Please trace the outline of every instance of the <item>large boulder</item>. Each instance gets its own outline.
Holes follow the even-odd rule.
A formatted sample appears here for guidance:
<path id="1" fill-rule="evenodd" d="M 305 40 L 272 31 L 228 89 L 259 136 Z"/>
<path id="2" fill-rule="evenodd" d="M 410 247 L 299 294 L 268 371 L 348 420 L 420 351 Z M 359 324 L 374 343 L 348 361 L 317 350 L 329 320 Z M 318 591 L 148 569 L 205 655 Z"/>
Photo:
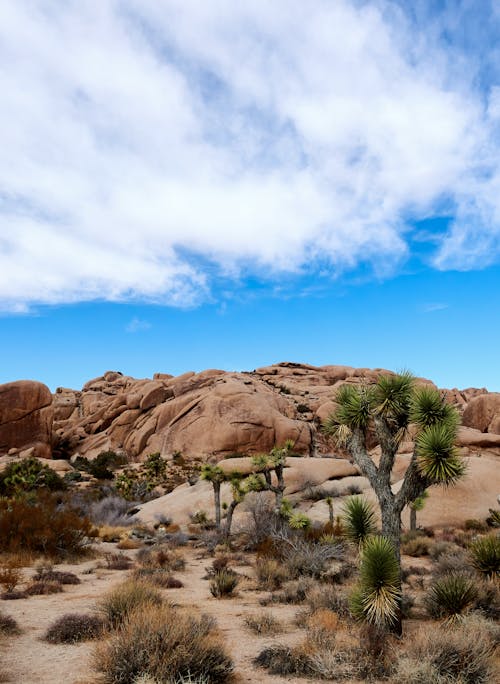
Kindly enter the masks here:
<path id="1" fill-rule="evenodd" d="M 464 410 L 462 420 L 464 426 L 479 430 L 484 433 L 489 433 L 500 434 L 500 393 L 487 393 L 475 397 L 470 400 Z"/>
<path id="2" fill-rule="evenodd" d="M 53 410 L 52 405 L 52 396 L 48 387 L 38 382 L 23 380 L 0 385 L 0 454 L 13 453 L 33 449 L 32 454 L 38 457 L 51 458 Z"/>

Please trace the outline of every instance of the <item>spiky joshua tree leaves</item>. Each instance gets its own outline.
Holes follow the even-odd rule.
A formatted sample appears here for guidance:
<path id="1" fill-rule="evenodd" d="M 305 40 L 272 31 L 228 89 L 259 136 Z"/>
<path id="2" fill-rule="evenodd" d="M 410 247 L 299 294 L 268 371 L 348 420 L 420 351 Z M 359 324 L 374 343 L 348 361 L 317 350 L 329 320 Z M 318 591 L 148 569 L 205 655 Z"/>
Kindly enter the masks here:
<path id="1" fill-rule="evenodd" d="M 360 562 L 360 577 L 359 582 L 350 598 L 350 608 L 355 617 L 376 626 L 383 627 L 390 627 L 398 623 L 399 618 L 401 594 L 400 569 L 392 542 L 388 538 L 381 536 L 372 536 L 365 540 L 362 548 Z"/>
<path id="2" fill-rule="evenodd" d="M 348 498 L 343 507 L 342 514 L 342 520 L 344 527 L 344 533 L 348 540 L 359 546 L 360 546 L 366 541 L 368 537 L 376 532 L 376 518 L 374 508 L 370 502 L 360 496 L 352 496 Z"/>
<path id="3" fill-rule="evenodd" d="M 417 387 L 411 374 L 406 373 L 381 375 L 376 383 L 370 386 L 342 385 L 336 396 L 337 407 L 324 424 L 324 432 L 347 450 L 362 472 L 368 479 L 378 498 L 382 521 L 382 533 L 392 544 L 397 563 L 400 568 L 401 516 L 403 509 L 422 495 L 425 490 L 434 485 L 452 485 L 464 474 L 464 464 L 455 445 L 459 418 L 456 409 L 447 403 L 437 390 L 429 386 Z M 391 476 L 398 447 L 411 424 L 415 430 L 415 448 L 398 492 L 393 492 L 391 486 Z M 371 440 L 374 436 L 382 451 L 377 465 L 368 452 L 367 444 L 369 435 Z M 399 617 L 394 623 L 396 632 L 402 631 Z"/>

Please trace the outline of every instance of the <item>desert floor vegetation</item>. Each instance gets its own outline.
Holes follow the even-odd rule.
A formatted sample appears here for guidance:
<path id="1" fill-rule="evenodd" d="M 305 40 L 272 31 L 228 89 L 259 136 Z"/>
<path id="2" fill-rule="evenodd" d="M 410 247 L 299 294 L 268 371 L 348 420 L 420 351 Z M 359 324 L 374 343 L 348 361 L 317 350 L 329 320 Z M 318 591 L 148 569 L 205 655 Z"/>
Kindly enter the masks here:
<path id="1" fill-rule="evenodd" d="M 349 500 L 342 517 L 332 523 L 295 525 L 286 499 L 281 512 L 275 510 L 277 492 L 252 492 L 247 502 L 250 524 L 227 537 L 222 514 L 221 529 L 204 529 L 198 522 L 187 535 L 169 518 L 155 528 L 121 524 L 129 508 L 109 494 L 87 520 L 84 530 L 74 530 L 79 551 L 70 543 L 61 553 L 31 545 L 27 555 L 12 541 L 0 555 L 0 670 L 12 681 L 78 684 L 146 684 L 257 681 L 269 684 L 282 680 L 303 684 L 312 680 L 406 684 L 493 683 L 500 664 L 498 529 L 475 523 L 456 529 L 417 530 L 403 536 L 401 564 L 403 639 L 396 639 L 385 619 L 398 599 L 394 569 L 370 508 L 357 493 Z M 55 493 L 34 496 L 34 506 L 21 497 L 14 508 L 20 525 L 46 495 L 52 507 Z M 66 499 L 59 499 L 58 510 L 75 519 Z M 44 530 L 48 520 L 29 521 L 29 529 Z"/>

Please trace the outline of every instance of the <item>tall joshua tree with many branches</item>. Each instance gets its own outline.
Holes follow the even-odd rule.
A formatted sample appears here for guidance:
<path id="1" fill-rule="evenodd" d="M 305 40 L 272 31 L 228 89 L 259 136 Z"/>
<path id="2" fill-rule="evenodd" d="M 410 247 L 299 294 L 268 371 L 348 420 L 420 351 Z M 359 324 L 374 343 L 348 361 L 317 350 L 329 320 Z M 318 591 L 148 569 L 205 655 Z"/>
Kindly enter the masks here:
<path id="1" fill-rule="evenodd" d="M 400 569 L 401 515 L 403 509 L 422 495 L 425 490 L 434 485 L 452 485 L 464 474 L 464 464 L 455 446 L 459 417 L 455 408 L 446 402 L 437 390 L 428 386 L 417 387 L 414 379 L 408 372 L 396 375 L 382 374 L 375 384 L 368 386 L 342 385 L 335 398 L 337 406 L 323 426 L 324 432 L 333 438 L 339 446 L 345 447 L 362 472 L 368 479 L 378 498 L 382 521 L 382 533 L 392 544 Z M 415 447 L 401 486 L 398 492 L 393 492 L 390 481 L 398 446 L 411 425 L 415 431 Z M 377 466 L 369 453 L 366 439 L 374 434 L 381 449 L 380 461 Z M 401 630 L 400 616 L 397 621 L 396 632 Z"/>

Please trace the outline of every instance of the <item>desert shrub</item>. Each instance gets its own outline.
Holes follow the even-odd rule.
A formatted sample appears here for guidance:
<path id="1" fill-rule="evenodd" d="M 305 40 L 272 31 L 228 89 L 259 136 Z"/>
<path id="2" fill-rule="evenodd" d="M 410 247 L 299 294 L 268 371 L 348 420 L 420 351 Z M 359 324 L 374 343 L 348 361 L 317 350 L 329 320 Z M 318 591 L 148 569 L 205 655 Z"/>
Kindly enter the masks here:
<path id="1" fill-rule="evenodd" d="M 25 590 L 26 594 L 31 596 L 38 595 L 49 595 L 62 592 L 63 588 L 60 583 L 46 580 L 40 581 L 35 581 L 29 584 Z"/>
<path id="2" fill-rule="evenodd" d="M 104 625 L 102 618 L 96 615 L 82 614 L 65 614 L 52 623 L 44 635 L 44 639 L 52 643 L 74 643 L 82 641 L 90 640 L 98 637 L 103 633 Z"/>
<path id="3" fill-rule="evenodd" d="M 409 540 L 402 545 L 401 551 L 405 554 L 414 557 L 419 557 L 429 555 L 429 551 L 433 544 L 432 540 L 424 536 L 419 535 Z"/>
<path id="4" fill-rule="evenodd" d="M 288 569 L 276 560 L 271 558 L 261 557 L 257 557 L 255 565 L 255 570 L 258 583 L 260 588 L 272 591 L 280 588 L 285 581 L 290 578 L 289 577 Z"/>
<path id="5" fill-rule="evenodd" d="M 130 568 L 132 564 L 132 562 L 130 558 L 124 554 L 120 553 L 106 553 L 104 557 L 107 569 L 116 570 L 126 570 Z"/>
<path id="6" fill-rule="evenodd" d="M 215 572 L 222 570 L 227 569 L 229 563 L 231 559 L 227 554 L 223 554 L 215 557 L 212 562 L 212 571 Z"/>
<path id="7" fill-rule="evenodd" d="M 20 568 L 11 563 L 7 563 L 2 567 L 0 569 L 0 584 L 3 588 L 5 593 L 9 593 L 15 591 L 17 585 L 21 582 L 22 578 L 22 572 Z"/>
<path id="8" fill-rule="evenodd" d="M 471 607 L 477 596 L 477 589 L 475 583 L 470 579 L 464 575 L 456 574 L 450 574 L 434 581 L 430 587 L 425 598 L 425 604 L 427 611 L 431 617 L 453 619 Z"/>
<path id="9" fill-rule="evenodd" d="M 487 522 L 477 519 L 466 519 L 464 523 L 464 529 L 468 531 L 486 532 L 488 528 Z"/>
<path id="10" fill-rule="evenodd" d="M 336 588 L 332 586 L 327 585 L 319 587 L 314 585 L 306 591 L 305 600 L 311 614 L 319 610 L 324 609 L 331 611 L 344 618 L 350 615 L 347 596 Z"/>
<path id="11" fill-rule="evenodd" d="M 442 555 L 456 555 L 461 553 L 461 549 L 458 545 L 453 542 L 446 540 L 442 540 L 440 541 L 436 541 L 429 549 L 429 555 L 433 560 L 438 561 Z"/>
<path id="12" fill-rule="evenodd" d="M 339 619 L 337 613 L 325 608 L 320 608 L 312 613 L 307 619 L 306 623 L 307 631 L 307 638 L 309 642 L 313 644 L 315 648 L 322 650 L 328 650 L 333 649 L 336 639 L 336 635 L 339 624 Z"/>
<path id="13" fill-rule="evenodd" d="M 243 530 L 247 538 L 247 549 L 255 549 L 266 540 L 271 538 L 277 527 L 281 527 L 282 522 L 276 514 L 275 509 L 274 497 L 268 492 L 250 492 L 246 496 L 242 506 L 244 510 L 248 513 L 248 520 Z"/>
<path id="14" fill-rule="evenodd" d="M 144 582 L 140 582 L 130 579 L 114 588 L 103 597 L 98 605 L 99 612 L 103 617 L 107 625 L 112 628 L 116 628 L 124 623 L 134 610 L 145 607 L 157 606 L 162 604 L 163 600 L 160 593 L 148 584 Z"/>
<path id="15" fill-rule="evenodd" d="M 136 520 L 134 516 L 129 514 L 131 507 L 131 503 L 120 496 L 112 494 L 104 497 L 98 501 L 91 502 L 88 508 L 88 515 L 91 521 L 97 525 L 108 525 L 118 527 L 126 527 L 135 524 Z"/>
<path id="16" fill-rule="evenodd" d="M 457 623 L 453 628 L 444 629 L 431 627 L 418 633 L 411 640 L 407 657 L 399 663 L 393 681 L 399 684 L 446 684 L 453 682 L 464 684 L 487 684 L 495 680 L 492 677 L 494 672 L 493 651 L 489 628 L 482 626 L 476 621 L 469 622 L 469 617 Z"/>
<path id="17" fill-rule="evenodd" d="M 142 567 L 135 570 L 133 576 L 136 580 L 149 582 L 154 585 L 163 588 L 182 588 L 184 585 L 180 580 L 172 576 L 168 570 L 161 568 Z"/>
<path id="18" fill-rule="evenodd" d="M 234 571 L 224 569 L 215 572 L 212 579 L 210 581 L 210 592 L 214 597 L 218 598 L 231 596 L 239 582 L 239 578 Z"/>
<path id="19" fill-rule="evenodd" d="M 15 619 L 8 615 L 6 615 L 0 611 L 0 635 L 11 635 L 18 634 L 20 630 L 17 623 Z"/>
<path id="20" fill-rule="evenodd" d="M 36 573 L 33 577 L 33 581 L 43 581 L 56 582 L 65 585 L 73 585 L 80 584 L 81 580 L 74 573 L 55 570 L 51 564 L 46 565 L 39 565 L 36 569 Z"/>
<path id="21" fill-rule="evenodd" d="M 16 497 L 24 493 L 29 492 L 43 488 L 50 491 L 60 491 L 65 489 L 66 485 L 62 478 L 50 467 L 41 463 L 38 459 L 32 457 L 9 463 L 0 475 L 0 495 L 7 497 Z"/>
<path id="22" fill-rule="evenodd" d="M 162 568 L 170 571 L 171 572 L 185 570 L 186 561 L 182 553 L 176 550 L 163 547 L 158 548 L 149 549 L 141 549 L 137 555 L 137 559 L 144 567 L 153 567 Z"/>
<path id="23" fill-rule="evenodd" d="M 483 580 L 476 583 L 477 593 L 473 608 L 479 612 L 484 616 L 493 620 L 498 621 L 500 620 L 500 587 L 498 583 L 487 580 Z"/>
<path id="24" fill-rule="evenodd" d="M 90 460 L 85 457 L 78 456 L 73 462 L 74 467 L 88 473 L 99 480 L 108 480 L 114 478 L 113 469 L 126 464 L 127 460 L 126 456 L 118 454 L 111 450 L 99 453 L 94 459 Z"/>
<path id="25" fill-rule="evenodd" d="M 461 549 L 457 549 L 451 553 L 444 553 L 439 556 L 432 569 L 432 574 L 434 578 L 442 577 L 450 574 L 457 573 L 473 577 L 475 574 L 469 558 L 465 552 Z"/>
<path id="26" fill-rule="evenodd" d="M 160 682 L 180 681 L 203 677 L 211 684 L 227 682 L 232 672 L 233 665 L 223 646 L 212 619 L 205 616 L 198 617 L 168 605 L 158 606 L 149 605 L 135 611 L 119 631 L 112 635 L 108 641 L 98 645 L 95 656 L 95 662 L 98 670 L 103 673 L 105 682 L 109 684 L 128 683 L 143 675 L 147 675 Z"/>
<path id="27" fill-rule="evenodd" d="M 89 521 L 64 504 L 53 494 L 40 492 L 35 497 L 28 499 L 0 499 L 0 547 L 5 551 L 16 552 L 20 550 L 30 553 L 39 553 L 52 558 L 63 558 L 69 556 L 80 556 L 86 552 L 90 537 L 93 533 L 93 528 Z"/>
<path id="28" fill-rule="evenodd" d="M 283 676 L 284 677 L 293 675 L 298 676 L 310 676 L 313 672 L 313 668 L 311 662 L 310 657 L 299 650 L 283 645 L 275 645 L 270 647 L 263 649 L 253 661 L 255 665 L 267 669 L 271 674 Z"/>
<path id="29" fill-rule="evenodd" d="M 330 544 L 312 543 L 298 537 L 295 537 L 288 540 L 284 540 L 282 547 L 282 556 L 284 564 L 292 577 L 307 575 L 313 577 L 319 578 L 325 570 L 328 563 L 333 560 L 340 560 L 343 556 L 343 547 L 339 544 Z"/>
<path id="30" fill-rule="evenodd" d="M 308 593 L 316 584 L 312 578 L 308 577 L 303 577 L 296 580 L 286 583 L 280 592 L 272 595 L 269 602 L 291 604 L 299 604 L 304 602 Z"/>
<path id="31" fill-rule="evenodd" d="M 281 622 L 270 613 L 263 612 L 261 613 L 257 613 L 246 615 L 244 621 L 246 626 L 254 633 L 260 635 L 270 635 L 279 633 L 283 631 L 283 626 Z"/>
<path id="32" fill-rule="evenodd" d="M 484 576 L 489 578 L 498 577 L 500 573 L 500 536 L 496 535 L 490 535 L 478 539 L 471 545 L 470 550 L 473 565 L 477 571 Z"/>

